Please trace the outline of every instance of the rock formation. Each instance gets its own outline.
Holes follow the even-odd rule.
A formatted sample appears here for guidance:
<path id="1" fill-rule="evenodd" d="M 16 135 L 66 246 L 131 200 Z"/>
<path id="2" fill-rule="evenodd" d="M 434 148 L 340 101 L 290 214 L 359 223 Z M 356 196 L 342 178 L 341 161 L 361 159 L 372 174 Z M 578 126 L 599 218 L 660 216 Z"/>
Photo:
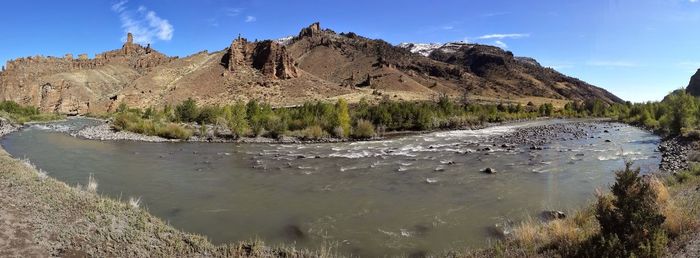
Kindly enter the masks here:
<path id="1" fill-rule="evenodd" d="M 271 79 L 288 79 L 298 77 L 298 72 L 294 62 L 287 52 L 285 47 L 273 41 L 269 40 L 252 43 L 240 37 L 233 41 L 228 51 L 228 60 L 227 67 L 229 71 L 234 71 L 243 66 L 249 66 L 259 70 L 262 74 Z"/>
<path id="2" fill-rule="evenodd" d="M 471 96 L 505 102 L 526 102 L 533 97 L 546 101 L 558 101 L 600 99 L 609 103 L 622 101 L 607 91 L 541 66 L 533 59 L 516 57 L 510 52 L 494 47 L 463 43 L 445 44 L 431 51 L 428 57 L 377 39 L 370 39 L 351 32 L 340 33 L 324 28 L 317 22 L 300 30 L 297 36 L 278 41 L 268 40 L 251 42 L 239 36 L 225 49 L 211 53 L 204 51 L 183 58 L 169 57 L 151 48 L 134 43 L 133 35 L 128 34 L 121 48 L 96 54 L 92 59 L 86 54 L 67 54 L 61 57 L 34 56 L 9 61 L 0 73 L 0 100 L 13 100 L 21 104 L 37 106 L 42 110 L 71 114 L 97 113 L 114 110 L 121 103 L 142 108 L 174 104 L 191 97 L 204 104 L 228 104 L 240 100 L 256 99 L 270 102 L 274 105 L 297 105 L 309 100 L 320 100 L 347 94 L 356 94 L 360 97 L 379 98 L 374 92 L 389 93 L 383 96 L 399 99 L 429 100 L 440 94 L 447 94 L 455 98 Z M 691 80 L 691 85 L 699 85 L 698 78 Z M 689 91 L 700 86 L 689 86 Z"/>
<path id="3" fill-rule="evenodd" d="M 686 92 L 687 92 L 692 95 L 698 97 L 700 97 L 700 69 L 698 69 L 696 73 L 692 76 L 687 87 L 686 88 Z"/>
<path id="4" fill-rule="evenodd" d="M 313 36 L 318 34 L 321 31 L 319 22 L 316 22 L 301 30 L 298 36 L 299 38 L 306 37 L 313 37 Z"/>

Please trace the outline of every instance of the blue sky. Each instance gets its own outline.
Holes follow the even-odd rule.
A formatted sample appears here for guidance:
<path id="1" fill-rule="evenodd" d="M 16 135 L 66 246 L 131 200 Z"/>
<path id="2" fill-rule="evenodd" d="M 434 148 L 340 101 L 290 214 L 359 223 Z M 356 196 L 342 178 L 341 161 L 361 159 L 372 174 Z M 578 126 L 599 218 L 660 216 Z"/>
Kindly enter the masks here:
<path id="1" fill-rule="evenodd" d="M 371 38 L 380 38 L 392 43 L 465 41 L 502 46 L 518 55 L 533 57 L 545 65 L 604 88 L 625 99 L 634 101 L 659 100 L 669 91 L 685 86 L 691 76 L 700 65 L 700 0 L 602 0 L 580 1 L 563 0 L 513 1 L 492 0 L 476 1 L 385 1 L 379 0 L 331 1 L 327 0 L 287 1 L 246 0 L 242 1 L 207 0 L 192 1 L 172 0 L 46 1 L 5 1 L 0 12 L 0 24 L 4 24 L 0 41 L 0 62 L 23 56 L 43 55 L 62 56 L 66 53 L 87 53 L 91 56 L 96 53 L 120 47 L 127 30 L 136 32 L 136 41 L 151 43 L 156 49 L 169 55 L 185 56 L 204 49 L 214 51 L 224 49 L 239 33 L 250 39 L 266 39 L 294 35 L 303 27 L 315 21 L 320 21 L 322 26 L 340 32 L 352 31 Z"/>

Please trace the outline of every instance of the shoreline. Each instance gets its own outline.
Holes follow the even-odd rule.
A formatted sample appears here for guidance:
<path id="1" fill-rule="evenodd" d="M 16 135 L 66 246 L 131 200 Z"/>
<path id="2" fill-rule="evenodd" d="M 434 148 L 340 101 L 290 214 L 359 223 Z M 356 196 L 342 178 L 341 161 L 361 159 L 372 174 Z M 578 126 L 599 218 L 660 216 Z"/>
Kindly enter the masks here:
<path id="1" fill-rule="evenodd" d="M 319 253 L 296 249 L 292 246 L 270 247 L 259 241 L 242 242 L 219 245 L 212 244 L 206 237 L 181 231 L 175 228 L 141 208 L 131 200 L 124 202 L 99 195 L 86 179 L 86 186 L 72 186 L 51 177 L 44 172 L 35 168 L 30 162 L 12 157 L 0 145 L 0 213 L 0 257 L 167 257 L 315 257 L 323 255 L 330 257 L 339 256 L 321 249 Z"/>
<path id="2" fill-rule="evenodd" d="M 541 118 L 513 120 L 495 123 L 488 123 L 459 128 L 443 129 L 438 129 L 423 131 L 410 131 L 412 130 L 387 132 L 380 136 L 376 136 L 372 138 L 364 139 L 330 137 L 310 140 L 292 136 L 283 136 L 277 139 L 268 137 L 244 137 L 236 139 L 226 134 L 218 135 L 210 134 L 205 137 L 197 135 L 192 136 L 189 140 L 169 139 L 157 136 L 152 136 L 125 131 L 116 131 L 111 128 L 111 122 L 108 120 L 89 117 L 80 117 L 86 119 L 90 119 L 100 121 L 105 123 L 99 125 L 87 127 L 69 135 L 76 137 L 89 140 L 110 141 L 118 141 L 122 140 L 127 141 L 154 142 L 180 142 L 203 143 L 227 143 L 258 144 L 262 143 L 269 144 L 307 144 L 330 143 L 378 141 L 400 137 L 420 135 L 439 132 L 462 130 L 476 130 L 516 123 L 534 121 L 557 119 L 561 118 Z M 590 119 L 593 121 L 604 121 L 607 119 Z"/>

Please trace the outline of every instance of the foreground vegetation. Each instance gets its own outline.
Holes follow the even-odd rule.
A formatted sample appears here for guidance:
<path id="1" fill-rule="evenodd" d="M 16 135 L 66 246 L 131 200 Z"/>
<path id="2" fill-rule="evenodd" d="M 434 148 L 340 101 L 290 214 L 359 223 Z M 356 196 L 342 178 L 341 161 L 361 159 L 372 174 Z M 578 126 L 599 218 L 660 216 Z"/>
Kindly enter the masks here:
<path id="1" fill-rule="evenodd" d="M 28 122 L 38 122 L 59 120 L 64 118 L 64 116 L 58 114 L 52 113 L 44 113 L 40 112 L 38 108 L 30 106 L 24 106 L 17 103 L 13 101 L 0 101 L 0 117 L 7 119 L 14 123 L 18 124 L 22 124 Z"/>
<path id="2" fill-rule="evenodd" d="M 700 196 L 694 190 L 700 186 L 700 167 L 696 166 L 689 170 L 682 172 L 683 176 L 674 176 L 664 179 L 648 176 L 643 177 L 639 175 L 639 169 L 635 169 L 628 163 L 625 169 L 616 172 L 616 183 L 610 187 L 611 192 L 598 192 L 596 202 L 564 218 L 544 222 L 534 219 L 523 222 L 514 229 L 511 235 L 487 249 L 457 253 L 453 256 L 478 257 L 659 257 L 679 251 L 687 239 L 696 233 L 700 224 L 698 220 Z"/>

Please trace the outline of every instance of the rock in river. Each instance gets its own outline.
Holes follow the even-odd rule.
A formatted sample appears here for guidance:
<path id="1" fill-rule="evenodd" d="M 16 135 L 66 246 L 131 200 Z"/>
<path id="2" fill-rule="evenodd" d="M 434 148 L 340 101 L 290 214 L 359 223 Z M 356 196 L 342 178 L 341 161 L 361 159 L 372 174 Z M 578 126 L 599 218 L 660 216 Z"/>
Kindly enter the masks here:
<path id="1" fill-rule="evenodd" d="M 495 169 L 488 167 L 481 170 L 482 173 L 492 174 L 495 174 L 497 171 Z"/>

